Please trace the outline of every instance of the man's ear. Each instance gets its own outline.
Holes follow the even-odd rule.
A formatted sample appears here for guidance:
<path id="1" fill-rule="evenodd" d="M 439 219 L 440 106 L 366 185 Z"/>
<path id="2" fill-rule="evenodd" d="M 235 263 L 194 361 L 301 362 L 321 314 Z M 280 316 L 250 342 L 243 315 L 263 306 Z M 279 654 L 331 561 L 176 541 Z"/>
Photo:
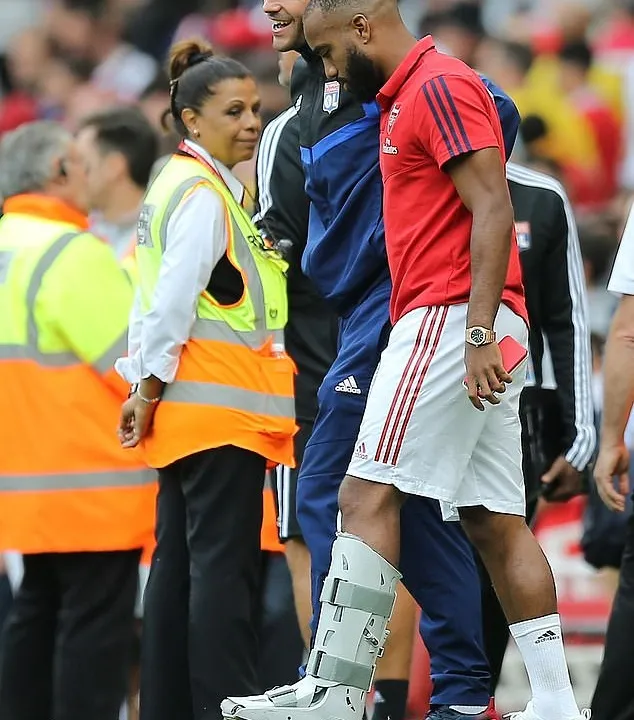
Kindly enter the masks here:
<path id="1" fill-rule="evenodd" d="M 57 158 L 53 161 L 53 165 L 51 175 L 50 184 L 62 186 L 66 184 L 68 175 L 67 172 L 65 162 L 63 158 Z"/>
<path id="2" fill-rule="evenodd" d="M 355 34 L 362 44 L 367 44 L 371 37 L 371 29 L 370 24 L 366 16 L 358 12 L 351 20 L 351 26 Z"/>

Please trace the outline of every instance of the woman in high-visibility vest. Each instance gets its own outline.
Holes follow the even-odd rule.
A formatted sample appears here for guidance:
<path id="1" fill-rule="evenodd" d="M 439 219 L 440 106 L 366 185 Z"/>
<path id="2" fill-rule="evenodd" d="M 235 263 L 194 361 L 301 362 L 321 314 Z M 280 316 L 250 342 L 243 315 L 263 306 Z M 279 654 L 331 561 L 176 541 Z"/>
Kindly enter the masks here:
<path id="1" fill-rule="evenodd" d="M 142 720 L 221 718 L 220 703 L 225 696 L 259 693 L 256 676 L 256 633 L 253 621 L 257 594 L 263 483 L 266 465 L 293 463 L 294 408 L 293 389 L 294 366 L 284 349 L 283 331 L 287 315 L 284 260 L 264 244 L 242 205 L 244 189 L 230 169 L 253 156 L 261 128 L 257 87 L 251 74 L 237 61 L 214 56 L 210 48 L 191 41 L 173 47 L 170 60 L 171 116 L 183 142 L 148 187 L 138 225 L 136 250 L 138 290 L 130 325 L 128 356 L 117 361 L 118 371 L 133 385 L 130 398 L 123 406 L 119 434 L 123 447 L 141 446 L 147 463 L 159 471 L 156 545 L 146 591 L 142 647 L 140 711 Z"/>

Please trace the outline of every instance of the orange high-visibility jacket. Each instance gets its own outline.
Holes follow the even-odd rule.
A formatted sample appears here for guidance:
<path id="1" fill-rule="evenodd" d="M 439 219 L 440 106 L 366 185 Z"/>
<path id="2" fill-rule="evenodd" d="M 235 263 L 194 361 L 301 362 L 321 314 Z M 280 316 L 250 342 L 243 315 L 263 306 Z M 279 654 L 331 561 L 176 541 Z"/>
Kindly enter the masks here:
<path id="1" fill-rule="evenodd" d="M 121 449 L 116 434 L 121 405 L 128 390 L 111 367 L 125 342 L 133 289 L 110 247 L 86 231 L 86 217 L 56 199 L 35 195 L 22 195 L 7 199 L 0 227 L 0 548 L 29 553 L 120 550 L 145 547 L 152 539 L 156 490 L 155 473 L 147 469 L 139 452 Z"/>

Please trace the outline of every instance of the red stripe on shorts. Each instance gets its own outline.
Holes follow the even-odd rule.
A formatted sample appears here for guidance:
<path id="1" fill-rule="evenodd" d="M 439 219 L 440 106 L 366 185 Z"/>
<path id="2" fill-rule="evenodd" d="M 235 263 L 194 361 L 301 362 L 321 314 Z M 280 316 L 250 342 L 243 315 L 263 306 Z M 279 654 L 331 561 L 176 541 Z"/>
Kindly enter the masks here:
<path id="1" fill-rule="evenodd" d="M 414 409 L 416 401 L 420 393 L 425 378 L 439 344 L 449 308 L 445 306 L 442 311 L 442 316 L 435 332 L 434 335 L 432 347 L 423 368 L 419 375 L 418 380 L 411 394 L 407 411 L 394 451 L 390 465 L 396 465 L 398 460 L 406 431 Z"/>
<path id="2" fill-rule="evenodd" d="M 421 322 L 418 333 L 406 365 L 403 371 L 386 418 L 374 459 L 377 462 L 387 463 L 390 449 L 397 431 L 398 423 L 406 403 L 408 395 L 408 389 L 415 375 L 420 356 L 424 356 L 430 337 L 434 322 L 439 309 L 430 305 L 426 310 Z M 411 366 L 415 369 L 410 373 Z M 387 439 L 387 446 L 384 445 Z"/>

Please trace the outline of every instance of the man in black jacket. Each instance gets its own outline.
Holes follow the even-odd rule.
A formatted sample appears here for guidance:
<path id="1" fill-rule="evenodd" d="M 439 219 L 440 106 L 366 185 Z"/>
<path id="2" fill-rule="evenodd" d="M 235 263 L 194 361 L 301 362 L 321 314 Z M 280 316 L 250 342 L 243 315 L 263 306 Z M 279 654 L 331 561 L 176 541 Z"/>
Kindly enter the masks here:
<path id="1" fill-rule="evenodd" d="M 581 492 L 596 443 L 591 388 L 591 355 L 584 274 L 575 221 L 569 201 L 561 185 L 553 178 L 513 163 L 507 163 L 507 177 L 512 200 L 530 324 L 530 355 L 526 386 L 521 397 L 520 414 L 522 425 L 523 467 L 527 497 L 527 521 L 533 520 L 539 495 L 551 501 L 565 501 Z M 493 694 L 498 683 L 508 638 L 508 627 L 490 580 L 480 564 L 482 574 L 484 637 L 491 670 Z"/>
<path id="2" fill-rule="evenodd" d="M 317 412 L 317 391 L 336 354 L 338 320 L 301 269 L 301 258 L 307 242 L 309 215 L 309 201 L 304 189 L 304 179 L 299 150 L 299 121 L 296 108 L 292 106 L 271 121 L 264 129 L 258 151 L 256 171 L 258 205 L 253 219 L 262 234 L 278 246 L 289 262 L 288 285 L 289 320 L 285 329 L 285 346 L 298 368 L 295 384 L 296 419 L 300 429 L 295 438 L 296 468 L 276 467 L 276 492 L 280 541 L 285 545 L 285 553 L 292 579 L 296 611 L 305 646 L 310 647 L 310 620 L 312 612 L 310 594 L 310 556 L 303 540 L 296 513 L 296 495 L 297 477 L 306 443 L 310 435 Z M 286 86 L 291 80 L 287 60 L 280 60 L 280 83 Z"/>

